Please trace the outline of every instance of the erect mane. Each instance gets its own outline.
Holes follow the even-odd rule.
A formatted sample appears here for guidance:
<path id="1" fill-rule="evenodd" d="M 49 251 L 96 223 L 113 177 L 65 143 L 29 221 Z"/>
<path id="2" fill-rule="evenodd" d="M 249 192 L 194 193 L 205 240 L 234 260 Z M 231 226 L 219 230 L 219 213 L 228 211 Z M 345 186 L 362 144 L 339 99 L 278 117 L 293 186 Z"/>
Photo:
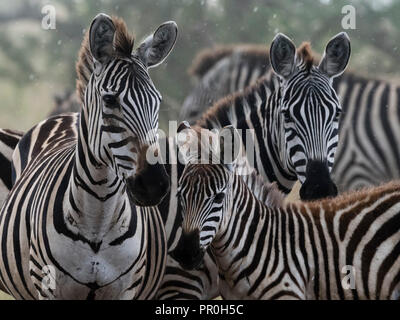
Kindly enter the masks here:
<path id="1" fill-rule="evenodd" d="M 297 52 L 297 57 L 299 60 L 298 64 L 302 64 L 304 66 L 306 70 L 310 70 L 312 66 L 316 64 L 320 59 L 320 57 L 315 58 L 315 55 L 311 48 L 311 46 L 309 42 L 304 42 L 298 47 Z"/>
<path id="2" fill-rule="evenodd" d="M 76 86 L 77 94 L 82 104 L 84 101 L 84 94 L 93 70 L 93 58 L 90 51 L 89 38 L 89 30 L 87 30 L 83 39 L 76 64 L 76 69 L 77 75 Z M 124 21 L 120 18 L 113 16 L 111 18 L 116 30 L 115 29 L 114 42 L 114 53 L 115 57 L 129 57 L 131 56 L 134 44 L 134 36 L 130 34 Z"/>
<path id="3" fill-rule="evenodd" d="M 190 75 L 200 78 L 203 76 L 222 59 L 231 55 L 235 52 L 237 52 L 249 58 L 262 59 L 269 63 L 269 56 L 268 52 L 267 47 L 262 45 L 242 44 L 218 46 L 212 48 L 208 48 L 203 50 L 198 53 L 194 59 L 192 64 L 188 71 Z"/>
<path id="4" fill-rule="evenodd" d="M 330 208 L 330 212 L 335 212 L 346 206 L 354 205 L 358 202 L 362 202 L 371 203 L 378 200 L 379 198 L 383 198 L 385 194 L 394 192 L 398 192 L 400 194 L 400 180 L 395 180 L 390 182 L 384 183 L 378 186 L 374 186 L 366 187 L 360 190 L 352 190 L 341 194 L 336 197 L 332 198 L 328 198 L 305 202 L 306 206 L 312 209 L 321 207 Z M 300 205 L 305 204 L 300 201 L 297 201 Z"/>

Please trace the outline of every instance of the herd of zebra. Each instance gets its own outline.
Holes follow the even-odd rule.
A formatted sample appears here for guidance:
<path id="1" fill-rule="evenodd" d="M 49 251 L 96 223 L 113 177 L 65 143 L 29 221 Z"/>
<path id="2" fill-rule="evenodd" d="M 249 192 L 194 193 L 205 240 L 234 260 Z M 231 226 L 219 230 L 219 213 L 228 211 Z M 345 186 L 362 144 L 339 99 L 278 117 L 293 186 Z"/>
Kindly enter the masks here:
<path id="1" fill-rule="evenodd" d="M 400 178 L 400 153 L 396 138 L 400 136 L 400 86 L 388 81 L 369 79 L 346 70 L 351 54 L 350 41 L 346 33 L 339 33 L 327 43 L 323 57 L 316 57 L 307 42 L 298 47 L 284 34 L 276 34 L 269 49 L 254 45 L 225 46 L 206 50 L 198 55 L 191 70 L 198 84 L 183 103 L 178 131 L 165 139 L 157 134 L 161 97 L 147 71 L 161 64 L 171 52 L 177 39 L 178 29 L 175 22 L 165 22 L 137 46 L 122 19 L 99 14 L 93 20 L 83 40 L 76 65 L 77 89 L 57 111 L 25 133 L 6 129 L 0 129 L 0 289 L 18 299 L 210 299 L 220 296 L 227 299 L 400 299 L 400 183 L 391 181 Z M 240 143 L 240 155 L 231 161 L 223 161 L 233 142 L 221 136 L 225 130 Z M 296 181 L 301 183 L 299 202 L 285 199 Z M 241 159 L 250 170 L 248 174 L 239 174 Z M 203 154 L 190 150 L 205 150 L 210 163 L 202 161 Z M 247 142 L 249 128 L 253 133 L 251 147 Z M 148 162 L 149 153 L 160 161 Z"/>

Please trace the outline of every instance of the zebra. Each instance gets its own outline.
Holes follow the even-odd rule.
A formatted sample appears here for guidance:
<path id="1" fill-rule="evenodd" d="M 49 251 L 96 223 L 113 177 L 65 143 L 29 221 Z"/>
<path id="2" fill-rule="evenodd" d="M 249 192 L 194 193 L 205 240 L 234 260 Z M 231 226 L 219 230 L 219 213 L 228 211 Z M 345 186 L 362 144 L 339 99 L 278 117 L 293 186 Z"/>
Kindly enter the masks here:
<path id="1" fill-rule="evenodd" d="M 7 292 L 17 299 L 150 299 L 155 295 L 165 268 L 166 253 L 165 232 L 160 215 L 148 208 L 159 203 L 169 190 L 169 180 L 163 165 L 147 163 L 147 155 L 159 153 L 156 133 L 161 96 L 149 77 L 148 69 L 162 63 L 174 46 L 177 36 L 176 22 L 167 22 L 161 25 L 133 51 L 134 40 L 122 19 L 99 14 L 93 20 L 82 44 L 77 65 L 77 89 L 83 105 L 81 112 L 60 115 L 44 120 L 25 134 L 19 143 L 13 157 L 16 180 L 0 214 L 1 247 L 0 252 L 0 282 Z"/>
<path id="2" fill-rule="evenodd" d="M 220 99 L 230 94 L 241 90 L 256 82 L 256 80 L 263 76 L 268 77 L 271 82 L 271 68 L 268 50 L 264 46 L 256 45 L 247 45 L 244 44 L 235 46 L 219 46 L 213 49 L 206 49 L 201 51 L 195 58 L 193 64 L 189 70 L 189 74 L 197 78 L 198 82 L 191 94 L 186 97 L 182 105 L 179 118 L 192 124 L 202 115 L 207 108 L 211 106 Z"/>
<path id="3" fill-rule="evenodd" d="M 255 195 L 241 176 L 236 174 L 231 163 L 203 164 L 190 157 L 179 182 L 178 192 L 182 205 L 182 237 L 173 255 L 185 268 L 194 269 L 202 260 L 206 250 L 210 249 L 218 265 L 221 295 L 227 299 L 392 299 L 400 299 L 400 185 L 398 181 L 360 192 L 347 193 L 336 198 L 309 202 L 296 202 L 282 205 L 282 194 L 272 185 L 259 185 L 261 180 L 253 182 L 267 194 L 267 198 L 261 199 Z M 214 155 L 221 153 L 217 159 L 222 159 L 224 148 L 211 150 Z M 234 127 L 227 127 L 231 134 L 235 134 Z M 191 129 L 187 124 L 182 128 Z M 180 143 L 180 149 L 186 143 Z"/>
<path id="4" fill-rule="evenodd" d="M 341 142 L 338 146 L 331 174 L 340 191 L 355 190 L 400 178 L 400 151 L 395 140 L 400 134 L 399 117 L 400 85 L 395 81 L 390 81 L 377 78 L 368 78 L 351 69 L 333 80 L 333 87 L 337 93 L 343 110 L 339 127 L 339 134 Z M 238 91 L 242 92 L 247 87 L 253 84 L 260 78 L 268 78 L 271 86 L 277 85 L 270 68 L 268 50 L 264 47 L 264 53 L 258 45 L 238 45 L 236 46 L 224 46 L 213 49 L 204 49 L 195 59 L 189 73 L 198 79 L 198 83 L 182 105 L 180 120 L 186 120 L 193 124 L 201 117 L 202 113 L 220 99 L 227 95 Z"/>
<path id="5" fill-rule="evenodd" d="M 309 43 L 304 43 L 297 49 L 291 40 L 283 34 L 277 34 L 271 44 L 270 55 L 272 69 L 279 79 L 278 85 L 271 92 L 270 79 L 261 78 L 254 86 L 250 86 L 245 92 L 232 95 L 220 100 L 197 121 L 196 125 L 208 129 L 219 128 L 231 124 L 241 130 L 253 129 L 255 134 L 253 154 L 246 154 L 254 159 L 254 168 L 269 182 L 276 181 L 283 192 L 289 193 L 297 179 L 301 182 L 300 197 L 304 200 L 310 200 L 338 194 L 337 189 L 330 176 L 338 141 L 338 124 L 342 108 L 336 93 L 331 84 L 334 78 L 341 75 L 347 66 L 351 52 L 349 39 L 346 33 L 339 33 L 328 42 L 319 66 L 314 66 L 314 58 Z M 243 131 L 243 142 L 248 139 Z"/>
<path id="6" fill-rule="evenodd" d="M 350 41 L 344 32 L 334 37 L 328 42 L 324 56 L 319 67 L 313 65 L 309 44 L 302 45 L 297 51 L 293 43 L 284 34 L 278 34 L 273 40 L 270 53 L 272 68 L 281 79 L 281 83 L 275 92 L 270 92 L 268 80 L 263 79 L 243 93 L 228 97 L 213 107 L 196 125 L 208 129 L 221 128 L 229 124 L 241 130 L 243 142 L 247 140 L 246 129 L 254 129 L 254 147 L 259 150 L 246 150 L 246 154 L 254 153 L 256 171 L 269 182 L 276 182 L 280 190 L 288 193 L 297 179 L 302 180 L 301 197 L 306 200 L 336 195 L 336 188 L 329 175 L 338 141 L 337 129 L 340 112 L 340 105 L 337 97 L 331 86 L 331 79 L 343 72 L 348 62 L 350 54 Z M 165 277 L 158 294 L 159 299 L 174 298 L 211 298 L 215 292 L 216 283 L 215 266 L 211 256 L 207 254 L 203 266 L 192 275 L 180 268 L 173 256 L 169 253 Z M 181 207 L 176 195 L 176 186 L 184 167 L 178 160 L 178 165 L 166 165 L 167 171 L 171 178 L 171 190 L 169 196 L 164 199 L 158 208 L 165 224 L 168 240 L 168 251 L 172 253 L 176 246 L 181 232 Z M 170 142 L 167 147 L 168 152 L 164 158 L 177 157 L 175 143 Z"/>
<path id="7" fill-rule="evenodd" d="M 0 209 L 12 186 L 11 166 L 12 159 L 12 155 L 16 146 L 23 135 L 21 131 L 6 129 L 0 129 Z"/>

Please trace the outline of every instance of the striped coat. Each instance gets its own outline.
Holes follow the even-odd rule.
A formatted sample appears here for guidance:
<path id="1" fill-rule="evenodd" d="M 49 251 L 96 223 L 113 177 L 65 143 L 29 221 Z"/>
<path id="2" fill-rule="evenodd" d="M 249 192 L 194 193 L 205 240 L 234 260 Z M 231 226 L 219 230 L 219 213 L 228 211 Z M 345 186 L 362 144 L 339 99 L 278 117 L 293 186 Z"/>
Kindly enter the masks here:
<path id="1" fill-rule="evenodd" d="M 400 178 L 400 150 L 396 141 L 396 137 L 400 136 L 400 128 L 399 124 L 400 114 L 399 104 L 400 98 L 400 84 L 395 81 L 368 78 L 350 70 L 333 81 L 333 86 L 338 95 L 342 108 L 341 119 L 339 129 L 340 141 L 335 158 L 335 165 L 332 172 L 332 176 L 340 191 L 350 190 L 375 185 L 395 179 Z M 256 45 L 241 45 L 207 49 L 200 53 L 196 58 L 191 68 L 191 74 L 198 79 L 198 83 L 182 105 L 181 119 L 193 123 L 201 117 L 202 113 L 222 97 L 238 91 L 242 91 L 261 77 L 267 78 L 272 89 L 277 86 L 270 68 L 268 50 L 263 49 Z"/>
<path id="2" fill-rule="evenodd" d="M 148 68 L 159 64 L 165 59 L 175 43 L 177 32 L 176 23 L 170 22 L 162 25 L 133 52 L 133 39 L 122 20 L 99 14 L 93 21 L 83 42 L 77 67 L 79 79 L 78 88 L 83 107 L 81 112 L 56 116 L 45 120 L 30 130 L 21 140 L 14 154 L 15 174 L 15 183 L 0 215 L 0 256 L 0 283 L 17 299 L 148 299 L 154 296 L 162 278 L 166 259 L 165 233 L 160 215 L 156 212 L 149 213 L 147 206 L 158 204 L 169 189 L 167 177 L 163 165 L 149 165 L 146 160 L 148 150 L 157 150 L 157 142 L 154 133 L 157 129 L 160 97 L 147 72 Z"/>
<path id="3" fill-rule="evenodd" d="M 253 176 L 254 182 L 251 186 L 224 164 L 192 164 L 188 163 L 180 179 L 178 191 L 183 207 L 182 237 L 173 256 L 186 268 L 195 268 L 201 260 L 206 250 L 211 251 L 219 269 L 221 295 L 227 299 L 400 299 L 400 184 L 395 182 L 371 189 L 345 194 L 336 198 L 308 203 L 297 202 L 285 205 L 281 203 L 281 194 L 272 186 L 262 184 L 261 180 Z M 262 198 L 252 191 L 263 187 L 269 196 Z"/>

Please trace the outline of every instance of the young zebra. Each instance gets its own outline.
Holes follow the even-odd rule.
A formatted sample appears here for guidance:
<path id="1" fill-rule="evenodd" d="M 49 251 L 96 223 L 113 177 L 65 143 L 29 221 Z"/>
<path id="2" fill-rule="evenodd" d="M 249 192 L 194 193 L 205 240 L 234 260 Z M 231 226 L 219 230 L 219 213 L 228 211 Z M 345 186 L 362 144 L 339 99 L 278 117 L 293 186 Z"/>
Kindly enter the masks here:
<path id="1" fill-rule="evenodd" d="M 144 299 L 153 297 L 160 283 L 165 266 L 166 252 L 164 228 L 159 213 L 141 207 L 158 204 L 169 189 L 168 177 L 163 166 L 159 164 L 150 165 L 147 161 L 147 154 L 157 155 L 158 142 L 154 133 L 158 126 L 158 114 L 161 97 L 148 75 L 148 68 L 158 65 L 166 58 L 176 41 L 177 27 L 174 22 L 164 23 L 133 52 L 134 38 L 128 33 L 125 23 L 120 19 L 99 13 L 92 22 L 83 42 L 77 66 L 79 80 L 78 87 L 83 106 L 81 113 L 60 115 L 45 120 L 29 131 L 18 144 L 16 167 L 16 181 L 1 212 L 0 223 L 1 242 L 0 249 L 0 279 L 7 292 L 18 299 Z"/>
<path id="2" fill-rule="evenodd" d="M 268 194 L 267 201 L 256 196 L 240 176 L 236 174 L 230 164 L 202 164 L 190 157 L 179 182 L 179 195 L 183 208 L 182 237 L 173 255 L 186 268 L 195 268 L 202 260 L 205 252 L 209 247 L 219 268 L 221 295 L 228 299 L 400 299 L 400 183 L 392 183 L 357 193 L 350 193 L 337 198 L 307 203 L 294 203 L 282 206 L 279 192 L 270 186 L 261 186 Z M 210 150 L 216 159 L 223 159 L 223 148 Z M 256 187 L 260 180 L 254 182 Z"/>
<path id="3" fill-rule="evenodd" d="M 249 88 L 245 93 L 226 98 L 210 110 L 198 124 L 206 129 L 219 128 L 230 124 L 243 131 L 242 139 L 246 143 L 248 129 L 254 129 L 254 150 L 250 147 L 246 150 L 247 154 L 254 153 L 254 169 L 269 182 L 277 182 L 280 189 L 288 194 L 296 180 L 302 181 L 301 196 L 304 200 L 336 195 L 336 187 L 330 178 L 330 172 L 334 159 L 334 155 L 338 140 L 338 119 L 341 109 L 337 96 L 331 86 L 331 80 L 345 70 L 350 54 L 350 42 L 346 34 L 340 33 L 328 42 L 323 59 L 318 67 L 314 65 L 309 45 L 302 45 L 297 51 L 293 43 L 285 36 L 281 34 L 277 35 L 271 44 L 271 66 L 282 81 L 274 93 L 269 91 L 269 84 L 264 80 Z M 215 290 L 216 276 L 214 272 L 215 263 L 207 256 L 203 267 L 191 274 L 183 270 L 169 254 L 166 273 L 158 297 L 163 298 L 211 298 Z M 183 169 L 181 166 L 167 165 L 167 171 L 171 178 L 171 195 L 163 201 L 159 208 L 165 222 L 169 253 L 175 248 L 181 231 L 180 201 L 176 198 L 176 185 Z M 167 157 L 170 161 L 172 156 L 176 156 L 176 146 L 170 142 Z"/>
<path id="4" fill-rule="evenodd" d="M 342 75 L 334 79 L 333 86 L 338 95 L 342 108 L 342 114 L 339 127 L 340 142 L 335 157 L 335 164 L 332 170 L 332 177 L 341 191 L 346 191 L 374 185 L 400 178 L 400 151 L 394 138 L 400 135 L 399 114 L 400 86 L 398 82 L 365 77 L 353 71 L 347 71 Z M 203 50 L 194 60 L 190 73 L 198 79 L 198 83 L 182 105 L 181 114 L 181 119 L 194 123 L 201 117 L 202 113 L 222 97 L 235 92 L 242 91 L 261 77 L 268 79 L 271 89 L 276 85 L 269 62 L 269 55 L 267 49 L 262 50 L 258 45 L 236 45 Z"/>

